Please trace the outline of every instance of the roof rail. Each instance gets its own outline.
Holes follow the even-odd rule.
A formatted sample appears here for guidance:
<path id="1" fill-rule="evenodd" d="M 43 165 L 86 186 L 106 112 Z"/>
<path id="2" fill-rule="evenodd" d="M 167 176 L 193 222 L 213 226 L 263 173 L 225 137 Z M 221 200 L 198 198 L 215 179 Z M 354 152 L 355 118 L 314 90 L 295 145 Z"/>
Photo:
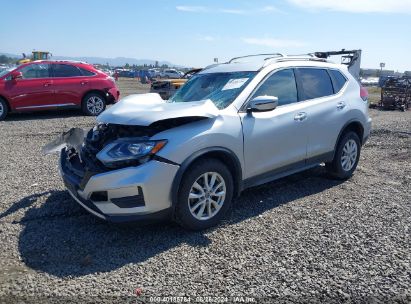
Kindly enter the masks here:
<path id="1" fill-rule="evenodd" d="M 323 58 L 319 58 L 315 56 L 312 54 L 306 54 L 302 55 L 289 55 L 279 58 L 272 58 L 269 60 L 265 61 L 263 65 L 262 64 L 262 68 L 274 62 L 296 61 L 312 61 L 327 62 L 327 60 Z"/>
<path id="2" fill-rule="evenodd" d="M 251 57 L 266 56 L 271 56 L 263 59 L 265 60 L 263 61 L 270 59 L 278 57 L 285 57 L 285 55 L 280 53 L 267 53 L 265 54 L 259 54 L 247 55 L 243 56 L 235 57 L 229 60 L 228 63 L 232 63 L 236 60 L 239 59 Z"/>
<path id="3" fill-rule="evenodd" d="M 63 62 L 78 63 L 85 63 L 87 62 L 74 60 L 70 60 L 66 59 L 68 60 L 60 59 L 62 60 L 49 60 L 52 61 L 59 62 Z"/>
<path id="4" fill-rule="evenodd" d="M 77 63 L 88 64 L 88 63 L 83 61 L 69 60 L 63 60 L 47 59 L 38 59 L 40 60 L 35 60 L 31 62 L 42 62 L 46 61 L 55 62 L 60 62 L 65 63 L 63 62 L 72 63 Z"/>

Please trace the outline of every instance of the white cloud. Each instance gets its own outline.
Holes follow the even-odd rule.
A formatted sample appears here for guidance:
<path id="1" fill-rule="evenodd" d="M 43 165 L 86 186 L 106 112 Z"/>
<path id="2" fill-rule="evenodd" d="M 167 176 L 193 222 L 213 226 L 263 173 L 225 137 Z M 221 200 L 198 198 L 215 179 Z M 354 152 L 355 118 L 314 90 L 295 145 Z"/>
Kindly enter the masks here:
<path id="1" fill-rule="evenodd" d="M 207 8 L 202 6 L 176 6 L 176 9 L 180 11 L 189 12 L 206 12 L 207 10 Z"/>
<path id="2" fill-rule="evenodd" d="M 339 11 L 361 13 L 373 13 L 377 12 L 384 13 L 411 13 L 411 0 L 346 0 L 342 1 L 330 0 L 287 0 L 293 4 L 304 8 L 313 9 L 323 9 L 335 11 Z"/>
<path id="3" fill-rule="evenodd" d="M 274 48 L 278 48 L 297 47 L 301 47 L 305 46 L 305 43 L 299 41 L 293 40 L 282 39 L 266 38 L 260 38 L 251 37 L 247 38 L 241 38 L 244 43 L 255 45 L 264 46 Z"/>
<path id="4" fill-rule="evenodd" d="M 207 36 L 202 36 L 197 39 L 200 41 L 204 41 L 211 42 L 216 40 L 216 38 L 215 37 L 206 35 Z"/>
<path id="5" fill-rule="evenodd" d="M 241 15 L 246 14 L 246 11 L 239 9 L 220 9 L 219 12 L 224 13 L 230 14 L 234 14 Z"/>
<path id="6" fill-rule="evenodd" d="M 271 12 L 276 13 L 282 13 L 282 11 L 276 7 L 271 5 L 267 6 L 266 6 L 260 9 L 259 11 L 269 13 Z"/>
<path id="7" fill-rule="evenodd" d="M 176 9 L 179 11 L 197 13 L 218 13 L 238 15 L 246 15 L 260 13 L 282 13 L 282 11 L 278 9 L 274 6 L 264 6 L 264 7 L 251 10 L 240 9 L 236 8 L 214 8 L 202 6 L 188 6 L 182 5 L 180 6 L 176 6 Z"/>

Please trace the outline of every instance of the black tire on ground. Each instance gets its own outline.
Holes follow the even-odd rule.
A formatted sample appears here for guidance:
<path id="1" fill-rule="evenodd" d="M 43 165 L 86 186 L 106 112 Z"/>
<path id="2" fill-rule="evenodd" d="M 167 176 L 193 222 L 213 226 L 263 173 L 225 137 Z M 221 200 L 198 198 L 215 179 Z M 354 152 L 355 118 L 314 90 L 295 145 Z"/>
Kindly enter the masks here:
<path id="1" fill-rule="evenodd" d="M 350 178 L 357 167 L 360 156 L 361 148 L 361 143 L 359 138 L 357 134 L 353 131 L 349 131 L 342 135 L 342 136 L 338 143 L 335 153 L 333 161 L 331 163 L 327 163 L 326 166 L 327 170 L 331 176 L 336 179 L 343 180 Z M 356 150 L 356 153 L 352 152 L 351 154 L 352 157 L 346 155 L 351 155 L 347 151 L 351 151 L 350 148 L 355 146 Z M 347 165 L 347 161 L 351 163 Z M 343 164 L 346 164 L 344 169 Z M 355 154 L 355 159 L 353 159 L 354 157 Z"/>
<path id="2" fill-rule="evenodd" d="M 219 223 L 231 206 L 233 195 L 233 178 L 228 168 L 219 160 L 211 158 L 201 159 L 188 168 L 181 181 L 178 194 L 178 201 L 176 202 L 175 217 L 176 222 L 185 228 L 192 230 L 200 230 L 215 226 Z M 203 205 L 207 206 L 203 210 L 208 214 L 207 205 L 211 206 L 210 212 L 215 212 L 217 209 L 211 200 L 218 200 L 218 196 L 214 196 L 202 191 L 204 199 L 189 199 L 190 192 L 196 181 L 203 187 L 204 178 L 198 180 L 206 173 L 211 173 L 209 176 L 210 180 L 210 184 L 216 188 L 213 192 L 221 195 L 223 188 L 217 187 L 217 182 L 221 185 L 221 177 L 225 185 L 225 197 L 222 201 L 222 203 L 215 215 L 207 219 L 199 219 L 194 216 L 190 210 L 189 204 L 195 205 L 202 201 L 206 201 Z M 213 173 L 217 173 L 219 177 L 213 181 L 215 185 L 211 184 L 212 180 Z M 202 207 L 201 206 L 196 210 L 199 214 Z M 207 196 L 210 200 L 207 204 Z"/>
<path id="3" fill-rule="evenodd" d="M 4 120 L 6 117 L 8 113 L 8 105 L 6 101 L 1 98 L 0 99 L 0 121 Z"/>
<path id="4" fill-rule="evenodd" d="M 96 116 L 100 114 L 105 110 L 107 101 L 103 94 L 101 94 L 96 92 L 92 92 L 84 96 L 83 100 L 82 101 L 82 109 L 83 113 L 89 116 Z"/>

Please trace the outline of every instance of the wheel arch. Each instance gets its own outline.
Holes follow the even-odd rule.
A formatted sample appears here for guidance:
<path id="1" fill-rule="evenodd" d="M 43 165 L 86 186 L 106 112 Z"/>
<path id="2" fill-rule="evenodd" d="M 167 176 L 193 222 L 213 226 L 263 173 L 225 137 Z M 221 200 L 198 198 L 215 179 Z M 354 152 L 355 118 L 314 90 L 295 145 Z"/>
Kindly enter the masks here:
<path id="1" fill-rule="evenodd" d="M 107 102 L 107 100 L 105 92 L 103 90 L 95 89 L 91 89 L 87 91 L 86 91 L 83 95 L 81 100 L 83 104 L 85 97 L 89 94 L 94 93 L 98 94 L 102 97 L 103 97 L 106 102 Z"/>
<path id="2" fill-rule="evenodd" d="M 363 143 L 364 128 L 363 125 L 357 120 L 352 120 L 348 122 L 347 122 L 340 131 L 337 140 L 335 144 L 334 150 L 334 154 L 335 154 L 338 144 L 343 135 L 350 131 L 351 131 L 355 132 L 358 136 L 360 140 L 361 146 Z"/>
<path id="3" fill-rule="evenodd" d="M 196 161 L 207 158 L 212 158 L 217 159 L 223 162 L 228 168 L 232 175 L 234 184 L 234 197 L 236 197 L 240 194 L 241 190 L 242 174 L 242 169 L 240 161 L 234 152 L 226 148 L 222 147 L 210 147 L 201 150 L 194 153 L 185 160 L 181 165 L 173 181 L 171 195 L 173 211 L 176 205 L 178 197 L 178 192 L 180 187 L 181 181 L 185 173 Z"/>
<path id="4" fill-rule="evenodd" d="M 13 111 L 12 110 L 11 105 L 8 99 L 4 96 L 0 94 L 0 99 L 4 100 L 6 104 L 8 111 L 9 112 Z"/>

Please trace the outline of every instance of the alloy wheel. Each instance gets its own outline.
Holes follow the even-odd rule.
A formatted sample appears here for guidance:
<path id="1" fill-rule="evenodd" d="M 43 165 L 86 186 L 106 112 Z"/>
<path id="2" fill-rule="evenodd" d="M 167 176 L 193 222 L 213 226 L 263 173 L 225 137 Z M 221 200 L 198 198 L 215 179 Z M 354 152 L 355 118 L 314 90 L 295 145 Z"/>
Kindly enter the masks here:
<path id="1" fill-rule="evenodd" d="M 353 168 L 356 162 L 358 154 L 358 149 L 357 144 L 354 139 L 349 139 L 345 144 L 343 148 L 341 159 L 341 163 L 343 170 L 348 172 L 349 171 Z"/>
<path id="2" fill-rule="evenodd" d="M 199 177 L 193 184 L 190 190 L 188 198 L 188 206 L 192 216 L 199 220 L 208 220 L 215 216 L 221 209 L 224 203 L 227 191 L 225 182 L 222 176 L 216 172 L 206 172 Z"/>
<path id="3" fill-rule="evenodd" d="M 95 96 L 91 96 L 87 101 L 87 108 L 90 113 L 94 115 L 101 113 L 104 107 L 104 103 L 101 97 Z"/>
<path id="4" fill-rule="evenodd" d="M 0 118 L 2 116 L 4 112 L 4 108 L 2 103 L 0 101 Z"/>

